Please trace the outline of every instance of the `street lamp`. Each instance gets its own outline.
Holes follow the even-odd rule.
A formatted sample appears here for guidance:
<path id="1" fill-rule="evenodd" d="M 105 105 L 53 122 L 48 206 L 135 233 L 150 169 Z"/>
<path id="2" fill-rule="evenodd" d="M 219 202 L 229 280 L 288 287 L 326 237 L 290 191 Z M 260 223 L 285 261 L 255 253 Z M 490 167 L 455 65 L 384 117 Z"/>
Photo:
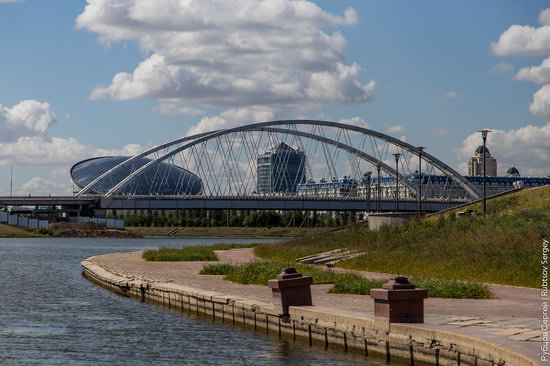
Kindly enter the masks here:
<path id="1" fill-rule="evenodd" d="M 418 168 L 419 176 L 419 180 L 418 201 L 418 217 L 420 218 L 422 214 L 422 185 L 423 181 L 422 172 L 422 154 L 424 150 L 427 147 L 419 146 L 417 149 L 419 160 L 419 170 Z"/>
<path id="2" fill-rule="evenodd" d="M 483 160 L 483 182 L 482 180 L 483 186 L 483 216 L 487 215 L 486 214 L 486 142 L 488 134 L 488 133 L 492 131 L 485 129 L 478 131 L 482 134 L 483 144 L 483 148 L 482 152 Z"/>
<path id="3" fill-rule="evenodd" d="M 395 157 L 396 169 L 396 211 L 399 211 L 399 172 L 398 167 L 399 159 L 401 155 L 400 153 L 394 153 L 393 156 Z"/>
<path id="4" fill-rule="evenodd" d="M 376 194 L 377 202 L 377 212 L 380 212 L 381 198 L 381 192 L 380 179 L 381 163 L 378 163 L 376 167 L 377 171 L 377 196 Z"/>

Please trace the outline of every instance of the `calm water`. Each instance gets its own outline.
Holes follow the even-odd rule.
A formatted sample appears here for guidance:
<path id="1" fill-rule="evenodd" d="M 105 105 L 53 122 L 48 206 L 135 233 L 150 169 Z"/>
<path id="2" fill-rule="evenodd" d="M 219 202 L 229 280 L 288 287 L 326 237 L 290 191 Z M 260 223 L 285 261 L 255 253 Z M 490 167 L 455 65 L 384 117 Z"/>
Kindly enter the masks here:
<path id="1" fill-rule="evenodd" d="M 366 365 L 365 359 L 358 355 L 351 355 L 281 340 L 250 331 L 163 309 L 158 306 L 119 296 L 93 284 L 81 276 L 80 260 L 95 255 L 119 251 L 130 251 L 160 246 L 206 245 L 221 242 L 243 242 L 260 240 L 234 239 L 57 239 L 0 239 L 0 365 L 95 365 L 99 364 L 128 365 L 174 364 L 191 365 Z M 369 366 L 383 363 L 369 359 Z"/>

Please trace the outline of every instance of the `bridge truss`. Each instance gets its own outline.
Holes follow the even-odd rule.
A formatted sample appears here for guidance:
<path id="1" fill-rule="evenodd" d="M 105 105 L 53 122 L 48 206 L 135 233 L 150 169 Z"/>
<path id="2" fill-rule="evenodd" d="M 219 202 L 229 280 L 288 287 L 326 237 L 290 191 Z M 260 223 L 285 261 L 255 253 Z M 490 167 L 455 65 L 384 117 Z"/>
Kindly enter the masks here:
<path id="1" fill-rule="evenodd" d="M 106 198 L 118 197 L 122 194 L 131 196 L 138 179 L 149 177 L 149 196 L 156 196 L 165 191 L 165 184 L 180 185 L 189 184 L 188 180 L 177 182 L 169 181 L 169 169 L 160 169 L 161 163 L 184 168 L 202 179 L 202 196 L 216 198 L 227 197 L 249 199 L 253 197 L 306 197 L 306 191 L 297 187 L 313 188 L 307 192 L 308 199 L 316 199 L 315 195 L 326 197 L 331 194 L 337 196 L 332 198 L 353 200 L 390 199 L 397 194 L 392 187 L 397 177 L 400 186 L 399 195 L 402 200 L 416 200 L 422 190 L 422 199 L 447 201 L 469 201 L 480 197 L 480 191 L 452 168 L 435 157 L 406 142 L 385 134 L 358 126 L 334 122 L 310 120 L 284 120 L 250 124 L 233 128 L 208 132 L 177 139 L 150 149 L 127 159 L 99 176 L 78 192 L 78 196 L 90 195 L 100 183 L 107 183 L 110 188 L 106 194 Z M 349 193 L 328 189 L 332 182 L 360 182 L 370 188 Z M 129 169 L 130 173 L 121 179 L 116 173 L 124 169 Z M 148 159 L 146 164 L 136 164 L 143 158 Z M 400 154 L 396 167 L 394 154 Z M 422 175 L 417 174 L 421 160 Z"/>

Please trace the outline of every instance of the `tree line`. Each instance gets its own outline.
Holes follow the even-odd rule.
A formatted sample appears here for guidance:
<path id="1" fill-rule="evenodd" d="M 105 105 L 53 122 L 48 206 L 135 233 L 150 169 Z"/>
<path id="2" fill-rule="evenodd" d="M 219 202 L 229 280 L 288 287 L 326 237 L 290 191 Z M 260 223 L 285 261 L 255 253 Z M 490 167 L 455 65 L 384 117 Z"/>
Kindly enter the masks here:
<path id="1" fill-rule="evenodd" d="M 106 217 L 125 220 L 125 226 L 156 227 L 174 227 L 178 226 L 187 227 L 220 227 L 224 226 L 233 227 L 338 227 L 347 225 L 363 219 L 362 215 L 354 212 L 325 212 L 321 213 L 314 211 L 287 211 L 243 210 L 173 210 L 169 212 L 152 210 L 136 210 L 132 211 L 122 211 L 110 212 Z"/>

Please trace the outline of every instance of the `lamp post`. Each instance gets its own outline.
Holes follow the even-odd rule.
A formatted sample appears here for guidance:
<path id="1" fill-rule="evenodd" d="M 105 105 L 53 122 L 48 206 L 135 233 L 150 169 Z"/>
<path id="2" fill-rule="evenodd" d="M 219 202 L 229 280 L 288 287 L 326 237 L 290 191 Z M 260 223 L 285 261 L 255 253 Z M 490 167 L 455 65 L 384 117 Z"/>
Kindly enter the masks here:
<path id="1" fill-rule="evenodd" d="M 427 147 L 419 146 L 417 149 L 419 160 L 419 170 L 418 168 L 419 175 L 419 179 L 418 200 L 418 217 L 420 218 L 422 214 L 422 186 L 423 182 L 422 169 L 422 154 L 424 150 Z"/>
<path id="2" fill-rule="evenodd" d="M 492 131 L 485 129 L 478 131 L 482 134 L 483 146 L 482 154 L 483 158 L 483 181 L 482 179 L 483 187 L 483 216 L 487 215 L 486 214 L 486 142 L 488 134 L 488 133 Z"/>
<path id="3" fill-rule="evenodd" d="M 377 196 L 376 194 L 377 202 L 377 212 L 380 212 L 381 198 L 380 196 L 381 194 L 380 177 L 381 165 L 379 162 L 376 167 L 377 171 Z"/>
<path id="4" fill-rule="evenodd" d="M 399 211 L 399 171 L 398 167 L 399 163 L 399 159 L 401 155 L 400 153 L 394 153 L 393 156 L 395 157 L 396 169 L 396 195 L 395 193 L 396 201 L 396 211 Z"/>

